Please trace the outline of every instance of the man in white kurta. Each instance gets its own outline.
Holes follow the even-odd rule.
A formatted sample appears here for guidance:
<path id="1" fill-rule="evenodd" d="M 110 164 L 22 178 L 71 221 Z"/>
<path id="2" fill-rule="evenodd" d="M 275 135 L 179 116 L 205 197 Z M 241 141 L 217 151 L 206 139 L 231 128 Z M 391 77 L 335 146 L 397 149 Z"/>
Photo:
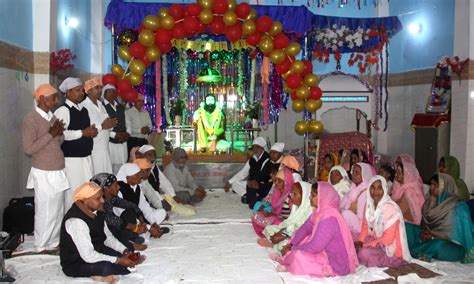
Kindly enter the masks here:
<path id="1" fill-rule="evenodd" d="M 144 96 L 140 94 L 135 101 L 134 106 L 129 109 L 125 111 L 126 125 L 127 133 L 129 133 L 130 137 L 128 141 L 128 151 L 137 146 L 139 147 L 145 144 L 149 144 L 147 140 L 148 136 L 152 131 L 152 122 L 149 113 L 143 108 L 144 102 Z"/>
<path id="2" fill-rule="evenodd" d="M 95 175 L 99 173 L 113 173 L 112 164 L 109 152 L 109 137 L 110 131 L 117 123 L 117 118 L 109 118 L 104 106 L 100 100 L 102 83 L 100 78 L 94 78 L 85 82 L 85 91 L 87 94 L 86 98 L 82 101 L 80 105 L 88 110 L 90 119 L 90 123 L 96 125 L 99 134 L 93 138 L 93 148 L 91 156 L 93 165 L 93 174 Z"/>
<path id="3" fill-rule="evenodd" d="M 55 108 L 58 102 L 58 92 L 54 87 L 48 84 L 43 84 L 38 87 L 34 93 L 36 107 L 23 119 L 22 130 L 22 141 L 24 152 L 28 155 L 32 157 L 32 166 L 28 177 L 27 188 L 34 188 L 35 211 L 34 224 L 34 244 L 36 251 L 53 250 L 59 245 L 59 235 L 62 218 L 64 214 L 64 193 L 69 187 L 65 172 L 64 156 L 60 146 L 64 139 L 63 133 L 64 129 L 63 123 L 54 116 L 51 110 Z"/>
<path id="4" fill-rule="evenodd" d="M 92 177 L 93 173 L 93 169 L 91 155 L 93 147 L 93 138 L 97 136 L 97 129 L 94 124 L 91 124 L 87 109 L 83 108 L 80 104 L 84 97 L 84 90 L 82 81 L 77 78 L 73 78 L 69 77 L 63 81 L 59 88 L 61 92 L 66 93 L 66 99 L 65 104 L 58 108 L 54 113 L 57 118 L 62 120 L 64 124 L 64 141 L 61 147 L 63 151 L 65 159 L 65 168 L 66 174 L 70 187 L 65 193 L 65 210 L 67 211 L 72 205 L 72 197 L 74 190 Z"/>

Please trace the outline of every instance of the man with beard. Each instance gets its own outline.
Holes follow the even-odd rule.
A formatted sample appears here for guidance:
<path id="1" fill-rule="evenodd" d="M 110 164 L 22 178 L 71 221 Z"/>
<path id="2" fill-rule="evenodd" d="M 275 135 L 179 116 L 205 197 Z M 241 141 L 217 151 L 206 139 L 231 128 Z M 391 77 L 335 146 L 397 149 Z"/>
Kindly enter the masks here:
<path id="1" fill-rule="evenodd" d="M 213 94 L 209 94 L 205 97 L 205 101 L 201 105 L 194 113 L 193 117 L 194 121 L 197 125 L 198 145 L 199 149 L 205 152 L 208 148 L 211 151 L 215 151 L 217 145 L 220 140 L 225 140 L 225 115 L 221 110 L 216 104 L 216 99 Z"/>

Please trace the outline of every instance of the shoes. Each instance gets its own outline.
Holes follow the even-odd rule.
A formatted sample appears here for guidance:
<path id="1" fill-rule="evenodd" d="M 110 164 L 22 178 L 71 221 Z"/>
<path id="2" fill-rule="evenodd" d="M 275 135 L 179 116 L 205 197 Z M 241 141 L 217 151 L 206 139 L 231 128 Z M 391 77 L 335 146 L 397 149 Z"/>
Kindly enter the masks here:
<path id="1" fill-rule="evenodd" d="M 245 193 L 241 198 L 241 202 L 244 204 L 248 204 L 247 197 L 247 196 Z"/>
<path id="2" fill-rule="evenodd" d="M 160 227 L 161 232 L 164 234 L 166 234 L 170 232 L 170 228 L 166 227 Z"/>

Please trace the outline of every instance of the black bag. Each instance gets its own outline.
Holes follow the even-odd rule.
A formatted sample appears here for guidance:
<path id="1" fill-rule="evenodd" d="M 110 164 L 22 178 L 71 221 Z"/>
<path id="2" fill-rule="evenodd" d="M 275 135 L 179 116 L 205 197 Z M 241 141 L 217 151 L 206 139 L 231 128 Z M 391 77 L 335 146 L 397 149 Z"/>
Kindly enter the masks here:
<path id="1" fill-rule="evenodd" d="M 21 198 L 14 198 L 9 201 L 9 206 L 5 208 L 3 216 L 3 231 L 10 233 L 15 232 L 19 232 L 23 234 L 29 234 L 33 233 L 34 229 L 34 216 L 35 212 L 34 205 L 34 197 L 25 197 Z"/>

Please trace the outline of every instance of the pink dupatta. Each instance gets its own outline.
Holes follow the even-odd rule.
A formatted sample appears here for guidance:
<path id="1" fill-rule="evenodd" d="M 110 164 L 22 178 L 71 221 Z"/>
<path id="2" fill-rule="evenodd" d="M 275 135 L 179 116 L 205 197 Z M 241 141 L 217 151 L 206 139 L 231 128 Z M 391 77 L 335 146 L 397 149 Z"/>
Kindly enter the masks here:
<path id="1" fill-rule="evenodd" d="M 272 207 L 272 213 L 276 215 L 280 214 L 286 199 L 288 198 L 294 183 L 294 179 L 292 173 L 289 169 L 285 167 L 283 170 L 284 172 L 285 177 L 284 182 L 285 183 L 284 190 L 285 191 L 281 192 L 277 189 L 273 188 L 270 194 L 270 200 L 269 200 Z M 291 207 L 291 202 L 290 200 L 290 209 Z"/>
<path id="2" fill-rule="evenodd" d="M 372 165 L 365 163 L 360 163 L 355 164 L 360 166 L 362 171 L 362 181 L 359 185 L 355 185 L 355 183 L 352 183 L 351 187 L 348 193 L 344 197 L 341 201 L 340 208 L 342 210 L 348 210 L 353 202 L 357 200 L 360 197 L 362 197 L 361 201 L 363 201 L 361 205 L 361 211 L 363 211 L 365 207 L 365 203 L 366 197 L 364 194 L 360 194 L 365 190 L 368 189 L 368 183 L 370 179 L 375 175 L 375 170 Z M 358 210 L 359 213 L 359 207 Z"/>

